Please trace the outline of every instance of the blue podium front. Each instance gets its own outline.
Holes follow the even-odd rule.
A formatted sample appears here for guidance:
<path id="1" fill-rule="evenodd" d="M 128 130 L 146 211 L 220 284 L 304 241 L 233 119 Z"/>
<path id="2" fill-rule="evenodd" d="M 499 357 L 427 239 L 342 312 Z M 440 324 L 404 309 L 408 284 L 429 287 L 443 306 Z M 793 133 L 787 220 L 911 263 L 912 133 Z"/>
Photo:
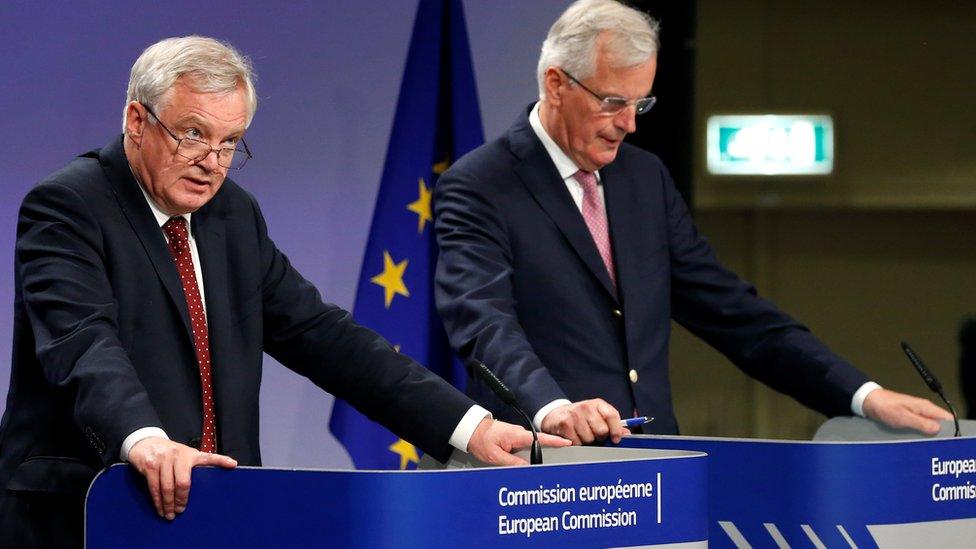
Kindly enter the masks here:
<path id="1" fill-rule="evenodd" d="M 669 457 L 641 458 L 649 453 L 641 450 L 615 449 L 619 458 L 609 461 L 518 467 L 396 472 L 331 470 L 292 470 L 242 467 L 232 470 L 195 468 L 187 511 L 172 521 L 162 520 L 154 511 L 143 478 L 129 466 L 115 465 L 97 476 L 90 489 L 86 506 L 86 543 L 89 548 L 132 546 L 151 547 L 492 547 L 502 545 L 516 547 L 567 547 L 648 546 L 681 543 L 705 546 L 708 528 L 705 454 L 693 452 L 670 452 Z"/>
<path id="2" fill-rule="evenodd" d="M 710 547 L 940 547 L 976 547 L 976 437 L 878 442 L 811 442 L 693 437 L 635 436 L 625 438 L 620 446 L 638 448 L 664 448 L 703 451 L 709 455 L 709 483 Z"/>

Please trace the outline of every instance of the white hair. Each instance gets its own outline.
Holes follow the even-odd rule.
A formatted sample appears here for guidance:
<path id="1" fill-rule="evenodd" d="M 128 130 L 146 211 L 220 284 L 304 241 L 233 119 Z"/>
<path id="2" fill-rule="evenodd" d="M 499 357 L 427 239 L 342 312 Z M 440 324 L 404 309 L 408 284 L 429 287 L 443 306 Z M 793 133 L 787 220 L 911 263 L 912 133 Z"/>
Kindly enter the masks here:
<path id="1" fill-rule="evenodd" d="M 609 62 L 614 68 L 627 68 L 641 64 L 656 56 L 659 48 L 659 23 L 650 16 L 613 0 L 579 0 L 568 7 L 550 29 L 542 47 L 537 69 L 537 77 L 540 97 L 543 101 L 547 97 L 544 82 L 546 70 L 550 67 L 559 67 L 581 80 L 591 76 L 596 70 L 597 47 L 601 36 L 605 36 L 602 43 Z"/>
<path id="2" fill-rule="evenodd" d="M 125 128 L 127 105 L 136 100 L 160 115 L 165 106 L 160 104 L 161 99 L 181 76 L 186 76 L 195 90 L 206 93 L 229 93 L 235 91 L 239 86 L 244 85 L 248 109 L 246 126 L 250 124 L 257 107 L 257 99 L 254 83 L 255 76 L 250 60 L 228 43 L 202 36 L 187 36 L 164 39 L 146 48 L 132 66 L 127 90 L 126 105 L 123 111 L 123 132 Z"/>

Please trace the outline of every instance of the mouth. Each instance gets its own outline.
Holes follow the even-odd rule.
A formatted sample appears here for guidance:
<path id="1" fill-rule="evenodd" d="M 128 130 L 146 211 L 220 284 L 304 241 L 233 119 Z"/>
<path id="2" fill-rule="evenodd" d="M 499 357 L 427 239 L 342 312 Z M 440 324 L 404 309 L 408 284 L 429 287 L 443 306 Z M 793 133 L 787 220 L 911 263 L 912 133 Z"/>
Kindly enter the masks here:
<path id="1" fill-rule="evenodd" d="M 183 180 L 189 182 L 191 187 L 196 188 L 205 188 L 210 186 L 210 182 L 208 180 L 191 177 L 183 177 Z"/>

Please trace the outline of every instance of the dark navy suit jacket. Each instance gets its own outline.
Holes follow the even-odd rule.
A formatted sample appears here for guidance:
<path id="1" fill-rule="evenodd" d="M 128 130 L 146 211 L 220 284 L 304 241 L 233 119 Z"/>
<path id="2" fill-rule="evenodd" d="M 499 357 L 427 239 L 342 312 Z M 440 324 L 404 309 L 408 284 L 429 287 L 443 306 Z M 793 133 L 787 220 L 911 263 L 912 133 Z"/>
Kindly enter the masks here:
<path id="1" fill-rule="evenodd" d="M 853 394 L 868 378 L 828 350 L 807 329 L 755 294 L 754 288 L 720 265 L 707 241 L 698 234 L 689 211 L 657 156 L 624 143 L 614 162 L 600 169 L 619 289 L 615 293 L 594 242 L 558 171 L 524 115 L 504 136 L 464 156 L 440 177 L 434 196 L 437 235 L 440 248 L 436 285 L 437 305 L 453 347 L 467 360 L 480 359 L 512 388 L 531 416 L 554 399 L 604 398 L 627 417 L 634 411 L 657 419 L 644 430 L 657 433 L 677 433 L 668 372 L 668 345 L 672 318 L 712 345 L 748 374 L 827 415 L 849 414 Z M 470 395 L 501 417 L 518 420 L 474 378 L 468 384 Z M 637 372 L 637 382 L 631 382 L 629 370 Z"/>
<path id="2" fill-rule="evenodd" d="M 98 469 L 119 460 L 121 442 L 140 427 L 161 426 L 178 443 L 198 444 L 201 432 L 201 390 L 183 290 L 165 238 L 126 162 L 120 136 L 103 149 L 81 156 L 34 188 L 25 198 L 19 214 L 15 264 L 16 290 L 12 377 L 0 434 L 0 488 L 0 499 L 11 492 L 82 494 Z M 316 289 L 297 272 L 270 239 L 255 198 L 227 179 L 215 197 L 192 216 L 192 228 L 201 257 L 211 345 L 219 453 L 230 455 L 244 465 L 260 465 L 258 403 L 263 351 L 439 459 L 447 459 L 451 432 L 473 402 L 427 370 L 397 352 L 377 334 L 356 324 L 348 312 L 322 301 Z"/>

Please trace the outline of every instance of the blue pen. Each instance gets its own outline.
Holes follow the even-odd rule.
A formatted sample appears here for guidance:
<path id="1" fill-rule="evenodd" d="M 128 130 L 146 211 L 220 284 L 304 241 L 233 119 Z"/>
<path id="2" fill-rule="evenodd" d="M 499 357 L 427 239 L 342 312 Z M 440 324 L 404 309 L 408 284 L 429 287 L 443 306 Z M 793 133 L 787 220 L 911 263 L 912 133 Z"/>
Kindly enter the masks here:
<path id="1" fill-rule="evenodd" d="M 648 423 L 654 420 L 654 417 L 641 416 L 641 417 L 630 418 L 621 420 L 620 423 L 622 427 L 632 428 L 638 426 Z"/>

